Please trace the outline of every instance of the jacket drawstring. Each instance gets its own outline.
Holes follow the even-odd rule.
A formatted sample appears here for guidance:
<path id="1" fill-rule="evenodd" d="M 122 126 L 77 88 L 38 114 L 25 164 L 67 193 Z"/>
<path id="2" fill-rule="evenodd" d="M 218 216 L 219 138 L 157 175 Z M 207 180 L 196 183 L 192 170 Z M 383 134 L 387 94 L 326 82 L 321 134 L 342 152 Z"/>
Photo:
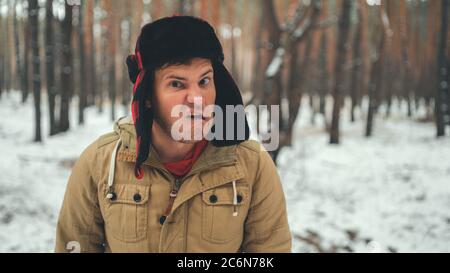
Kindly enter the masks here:
<path id="1" fill-rule="evenodd" d="M 234 217 L 238 216 L 237 205 L 238 201 L 237 203 L 237 196 L 236 181 L 234 181 L 232 182 L 233 188 L 233 202 L 234 210 L 233 215 Z"/>
<path id="2" fill-rule="evenodd" d="M 121 139 L 119 139 L 116 144 L 113 150 L 111 157 L 109 169 L 108 182 L 107 187 L 108 185 L 108 192 L 106 196 L 107 199 L 113 199 L 115 195 L 112 189 L 112 187 L 114 182 L 114 178 L 116 159 L 116 155 L 119 148 L 121 144 Z"/>

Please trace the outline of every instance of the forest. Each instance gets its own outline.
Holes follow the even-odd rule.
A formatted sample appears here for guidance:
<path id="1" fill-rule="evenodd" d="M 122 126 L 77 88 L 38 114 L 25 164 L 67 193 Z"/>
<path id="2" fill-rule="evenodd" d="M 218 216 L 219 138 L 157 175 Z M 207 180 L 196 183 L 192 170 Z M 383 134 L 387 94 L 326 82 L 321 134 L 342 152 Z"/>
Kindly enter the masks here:
<path id="1" fill-rule="evenodd" d="M 0 0 L 0 139 L 7 154 L 13 154 L 13 163 L 5 156 L 0 176 L 0 230 L 5 233 L 16 220 L 19 226 L 34 210 L 34 215 L 45 215 L 41 229 L 52 231 L 59 204 L 30 203 L 26 209 L 9 206 L 15 187 L 6 181 L 41 176 L 41 182 L 48 180 L 55 169 L 62 168 L 49 185 L 57 185 L 52 202 L 60 202 L 67 174 L 83 146 L 111 127 L 112 122 L 130 113 L 132 87 L 124 59 L 134 51 L 141 26 L 165 16 L 190 15 L 202 18 L 214 27 L 224 49 L 226 66 L 239 86 L 246 105 L 279 105 L 281 114 L 271 117 L 271 112 L 252 119 L 252 129 L 256 134 L 276 122 L 279 126 L 279 147 L 270 153 L 279 169 L 288 197 L 289 210 L 296 211 L 301 208 L 314 215 L 305 219 L 300 216 L 290 218 L 298 245 L 294 251 L 326 252 L 379 250 L 384 251 L 421 251 L 435 249 L 450 251 L 450 216 L 445 209 L 450 201 L 450 157 L 450 77 L 450 33 L 449 28 L 450 0 L 97 0 Z M 430 219 L 430 229 L 415 231 L 416 205 L 392 202 L 387 216 L 402 204 L 406 212 L 393 215 L 406 231 L 421 239 L 390 238 L 381 223 L 372 234 L 369 226 L 362 228 L 358 225 L 368 219 L 355 216 L 353 224 L 338 224 L 339 235 L 328 223 L 330 211 L 317 208 L 321 201 L 330 197 L 337 202 L 349 202 L 338 215 L 346 215 L 340 221 L 346 222 L 348 212 L 358 208 L 358 202 L 376 192 L 370 203 L 364 203 L 368 215 L 386 199 L 382 188 L 391 189 L 393 196 L 395 181 L 416 186 L 406 189 L 404 198 L 416 202 L 441 202 L 426 205 L 427 209 L 436 206 L 436 218 Z M 48 251 L 50 233 L 44 241 L 36 238 L 31 248 L 11 242 L 6 249 L 14 251 Z M 380 183 L 359 190 L 361 180 L 372 178 L 379 175 Z M 18 174 L 21 164 L 32 165 L 33 171 L 22 177 Z M 304 220 L 319 221 L 326 232 L 310 224 L 303 228 Z M 36 200 L 55 186 L 46 186 L 37 190 Z M 302 189 L 311 197 L 299 204 L 297 200 Z M 347 200 L 345 193 L 358 193 L 365 196 Z M 430 237 L 437 239 L 420 247 L 420 243 Z M 371 233 L 372 238 L 358 237 L 364 232 Z M 397 246 L 391 246 L 382 240 L 399 242 Z M 332 201 L 323 205 L 333 211 Z M 0 244 L 8 240 L 0 234 Z M 346 189 L 337 186 L 349 182 Z M 431 236 L 436 225 L 436 237 Z M 439 181 L 432 185 L 424 182 Z"/>

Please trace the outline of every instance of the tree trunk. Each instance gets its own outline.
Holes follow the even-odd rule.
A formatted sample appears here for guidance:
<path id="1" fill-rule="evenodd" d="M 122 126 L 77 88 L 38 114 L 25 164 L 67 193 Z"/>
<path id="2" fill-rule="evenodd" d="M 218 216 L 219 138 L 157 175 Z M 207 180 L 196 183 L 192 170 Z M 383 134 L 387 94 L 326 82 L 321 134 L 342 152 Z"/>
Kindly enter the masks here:
<path id="1" fill-rule="evenodd" d="M 439 38 L 439 42 L 437 58 L 437 63 L 438 65 L 437 70 L 438 72 L 436 84 L 435 112 L 435 116 L 437 129 L 437 137 L 441 137 L 445 136 L 445 125 L 448 121 L 445 120 L 446 114 L 444 109 L 450 106 L 447 104 L 448 100 L 449 93 L 447 69 L 446 56 L 447 39 L 448 23 L 448 10 L 449 0 L 442 0 L 441 3 L 442 6 L 441 11 L 441 28 Z"/>
<path id="2" fill-rule="evenodd" d="M 45 41 L 46 63 L 46 80 L 49 109 L 50 133 L 49 131 L 50 136 L 54 135 L 58 132 L 57 124 L 55 118 L 55 99 L 57 94 L 55 82 L 55 50 L 55 44 L 53 22 L 53 0 L 48 0 L 46 3 L 46 9 L 45 32 Z"/>
<path id="3" fill-rule="evenodd" d="M 132 41 L 130 39 L 131 35 L 130 30 L 131 32 L 132 11 L 132 7 L 125 2 L 124 12 L 123 16 L 127 23 L 126 28 L 121 28 L 121 31 L 119 37 L 123 37 L 119 40 L 121 41 L 121 46 L 122 56 L 126 56 L 130 53 L 129 49 L 131 45 Z M 127 69 L 123 64 L 121 74 L 122 74 L 121 89 L 121 103 L 124 109 L 124 113 L 128 113 L 129 106 L 131 99 L 132 90 L 131 89 L 132 86 L 129 78 Z M 154 4 L 158 4 L 158 10 L 162 10 L 162 4 L 159 0 L 158 2 Z M 159 14 L 156 18 L 162 17 L 160 11 Z"/>
<path id="4" fill-rule="evenodd" d="M 84 115 L 84 111 L 87 106 L 87 92 L 86 69 L 85 42 L 84 22 L 83 15 L 83 9 L 84 5 L 82 3 L 78 7 L 78 31 L 79 53 L 79 57 L 80 61 L 79 70 L 80 79 L 79 86 L 79 94 L 78 123 L 83 125 L 85 120 Z"/>
<path id="5" fill-rule="evenodd" d="M 2 50 L 0 50 L 0 99 L 3 92 L 4 86 L 4 78 L 5 80 L 4 73 L 4 55 Z M 3 47 L 4 45 L 3 30 L 2 25 L 3 27 L 3 18 L 0 18 L 0 46 Z M 3 2 L 4 1 L 0 0 L 0 6 L 3 6 Z"/>
<path id="6" fill-rule="evenodd" d="M 340 113 L 343 90 L 343 86 L 345 74 L 342 64 L 345 63 L 347 56 L 347 46 L 349 38 L 350 26 L 350 16 L 351 12 L 352 0 L 342 0 L 342 13 L 339 22 L 339 33 L 337 47 L 337 58 L 335 64 L 335 84 L 333 90 L 333 97 L 334 101 L 333 106 L 332 119 L 330 131 L 330 144 L 339 144 L 339 127 Z"/>
<path id="7" fill-rule="evenodd" d="M 329 92 L 330 85 L 328 69 L 327 63 L 328 59 L 327 42 L 328 44 L 326 31 L 323 31 L 321 37 L 320 48 L 318 60 L 319 77 L 318 78 L 319 84 L 318 82 L 319 102 L 319 113 L 325 117 L 326 96 Z"/>
<path id="8" fill-rule="evenodd" d="M 70 100 L 73 93 L 73 68 L 72 45 L 72 6 L 66 2 L 65 7 L 65 17 L 62 23 L 62 73 L 61 80 L 62 84 L 61 95 L 60 112 L 59 131 L 64 132 L 68 131 L 70 127 L 69 114 Z"/>
<path id="9" fill-rule="evenodd" d="M 370 82 L 368 92 L 369 99 L 368 112 L 366 127 L 366 137 L 372 136 L 373 124 L 374 116 L 378 102 L 378 94 L 380 94 L 382 88 L 383 76 L 383 68 L 384 64 L 386 32 L 387 32 L 389 27 L 387 21 L 387 16 L 384 9 L 384 5 L 379 5 L 380 13 L 380 19 L 378 23 L 379 27 L 378 27 L 380 35 L 379 43 L 377 47 L 377 56 L 372 66 Z"/>
<path id="10" fill-rule="evenodd" d="M 39 43 L 38 18 L 39 13 L 38 0 L 28 0 L 29 15 L 29 19 L 31 31 L 31 42 L 33 58 L 33 93 L 35 113 L 35 133 L 34 142 L 42 142 L 41 131 L 41 112 L 40 105 L 41 95 L 40 91 L 41 85 L 40 77 L 41 79 L 40 70 Z"/>
<path id="11" fill-rule="evenodd" d="M 23 63 L 21 58 L 20 45 L 19 32 L 20 34 L 19 25 L 16 9 L 15 7 L 17 4 L 17 0 L 15 0 L 14 5 L 13 17 L 14 33 L 14 43 L 16 59 L 16 77 L 19 82 L 18 87 L 22 90 L 24 90 L 24 77 L 25 75 L 23 69 Z"/>
<path id="12" fill-rule="evenodd" d="M 3 47 L 5 51 L 4 60 L 5 68 L 5 72 L 4 83 L 5 89 L 8 93 L 11 90 L 12 86 L 12 79 L 13 75 L 12 70 L 12 63 L 11 65 L 12 60 L 11 55 L 12 57 L 11 48 L 12 50 L 13 46 L 11 43 L 11 29 L 10 16 L 9 12 L 13 9 L 11 2 L 7 1 L 6 4 L 7 8 L 7 12 L 5 18 L 5 36 L 6 38 Z"/>
<path id="13" fill-rule="evenodd" d="M 107 47 L 108 55 L 106 63 L 108 72 L 108 87 L 109 97 L 111 104 L 111 121 L 114 121 L 116 116 L 115 112 L 116 92 L 116 66 L 115 59 L 117 44 L 116 46 L 117 40 L 117 27 L 118 25 L 116 21 L 117 17 L 113 7 L 118 3 L 111 2 L 106 4 L 106 11 L 109 17 L 108 23 L 108 33 L 107 35 L 108 39 L 108 43 Z"/>
<path id="14" fill-rule="evenodd" d="M 24 27 L 24 46 L 22 50 L 23 50 L 23 68 L 24 78 L 23 82 L 22 99 L 22 103 L 25 103 L 27 99 L 30 92 L 29 93 L 30 85 L 30 67 L 29 63 L 30 57 L 30 48 L 31 50 L 30 41 L 30 22 L 24 17 L 23 21 Z M 24 7 L 23 12 L 29 16 L 28 11 Z"/>
<path id="15" fill-rule="evenodd" d="M 87 51 L 86 58 L 87 66 L 85 71 L 87 84 L 86 83 L 87 103 L 86 101 L 87 106 L 95 105 L 96 89 L 96 80 L 95 57 L 96 57 L 95 52 L 95 42 L 93 30 L 94 28 L 94 1 L 86 1 L 86 10 L 85 8 L 86 20 L 85 27 Z"/>
<path id="16" fill-rule="evenodd" d="M 358 22 L 356 28 L 353 44 L 353 51 L 352 74 L 351 85 L 350 89 L 351 105 L 351 112 L 350 114 L 351 118 L 351 122 L 355 122 L 355 109 L 358 103 L 358 98 L 360 95 L 361 91 L 364 72 L 364 64 L 362 60 L 361 44 L 363 27 L 365 27 L 363 18 L 363 14 L 362 10 L 367 3 L 363 0 L 356 1 L 357 8 Z"/>

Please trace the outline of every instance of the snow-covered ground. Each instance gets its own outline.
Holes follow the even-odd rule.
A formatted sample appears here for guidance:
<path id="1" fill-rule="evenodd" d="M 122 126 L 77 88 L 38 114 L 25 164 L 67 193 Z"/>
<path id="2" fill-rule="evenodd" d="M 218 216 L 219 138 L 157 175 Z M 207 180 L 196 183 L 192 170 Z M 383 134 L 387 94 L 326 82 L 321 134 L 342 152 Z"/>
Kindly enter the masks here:
<path id="1" fill-rule="evenodd" d="M 32 142 L 34 134 L 34 120 L 33 101 L 31 96 L 25 105 L 21 105 L 21 97 L 17 91 L 1 96 L 0 103 L 0 225 L 0 252 L 53 252 L 56 223 L 72 164 L 85 148 L 89 144 L 99 136 L 112 130 L 110 119 L 110 113 L 106 111 L 98 116 L 96 108 L 86 109 L 87 123 L 84 127 L 78 126 L 77 119 L 76 102 L 72 103 L 73 108 L 71 114 L 71 131 L 60 135 L 48 137 L 49 125 L 46 98 L 45 94 L 42 98 L 42 119 L 43 125 L 42 129 L 43 143 L 37 144 Z"/>
<path id="2" fill-rule="evenodd" d="M 357 252 L 394 251 L 401 252 L 450 252 L 450 137 L 436 141 L 434 124 L 420 123 L 404 117 L 401 111 L 394 112 L 393 117 L 387 120 L 379 118 L 375 121 L 374 137 L 370 139 L 363 137 L 364 122 L 349 123 L 345 111 L 342 118 L 342 144 L 338 146 L 328 146 L 328 137 L 323 128 L 323 120 L 318 118 L 315 126 L 310 125 L 310 113 L 307 105 L 303 105 L 300 119 L 296 126 L 295 135 L 298 139 L 292 148 L 283 149 L 279 158 L 279 168 L 287 198 L 289 219 L 294 237 L 294 251 L 316 252 L 319 247 L 322 251 Z M 45 96 L 43 103 L 43 144 L 33 144 L 33 113 L 32 100 L 23 106 L 20 102 L 20 93 L 12 92 L 0 98 L 0 252 L 52 252 L 54 242 L 55 226 L 71 165 L 86 146 L 100 135 L 110 131 L 112 127 L 107 110 L 100 116 L 94 108 L 87 110 L 87 125 L 80 127 L 76 121 L 76 108 L 71 112 L 72 128 L 70 132 L 49 138 Z"/>
<path id="3" fill-rule="evenodd" d="M 421 123 L 405 117 L 406 109 L 393 108 L 394 113 L 390 119 L 376 118 L 373 137 L 369 139 L 364 137 L 365 122 L 350 123 L 348 112 L 343 110 L 341 120 L 341 145 L 335 146 L 327 145 L 330 137 L 324 132 L 322 119 L 318 118 L 314 127 L 310 125 L 310 113 L 308 105 L 303 105 L 302 118 L 297 122 L 295 134 L 298 140 L 292 148 L 282 150 L 279 160 L 279 168 L 288 202 L 289 218 L 294 237 L 294 251 L 308 252 L 325 251 L 354 252 L 450 252 L 450 137 L 437 140 L 435 136 L 436 130 L 433 123 Z M 420 110 L 416 115 L 416 119 L 425 115 Z"/>

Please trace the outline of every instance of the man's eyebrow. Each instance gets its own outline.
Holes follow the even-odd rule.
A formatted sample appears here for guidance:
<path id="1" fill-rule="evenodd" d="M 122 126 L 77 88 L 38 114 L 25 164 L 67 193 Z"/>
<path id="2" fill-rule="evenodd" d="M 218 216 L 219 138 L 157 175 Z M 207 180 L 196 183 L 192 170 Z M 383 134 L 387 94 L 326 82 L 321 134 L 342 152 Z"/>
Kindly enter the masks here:
<path id="1" fill-rule="evenodd" d="M 187 79 L 185 78 L 170 74 L 168 76 L 164 77 L 164 80 L 169 79 L 185 80 Z"/>
<path id="2" fill-rule="evenodd" d="M 205 73 L 200 76 L 203 77 L 209 73 L 214 71 L 211 69 L 209 69 L 209 70 L 205 72 Z"/>
<path id="3" fill-rule="evenodd" d="M 165 77 L 164 76 L 164 80 L 169 79 L 186 80 L 187 80 L 186 78 L 171 74 L 170 74 Z M 209 69 L 209 70 L 202 74 L 201 77 L 203 77 L 209 73 L 214 71 L 211 69 Z"/>

